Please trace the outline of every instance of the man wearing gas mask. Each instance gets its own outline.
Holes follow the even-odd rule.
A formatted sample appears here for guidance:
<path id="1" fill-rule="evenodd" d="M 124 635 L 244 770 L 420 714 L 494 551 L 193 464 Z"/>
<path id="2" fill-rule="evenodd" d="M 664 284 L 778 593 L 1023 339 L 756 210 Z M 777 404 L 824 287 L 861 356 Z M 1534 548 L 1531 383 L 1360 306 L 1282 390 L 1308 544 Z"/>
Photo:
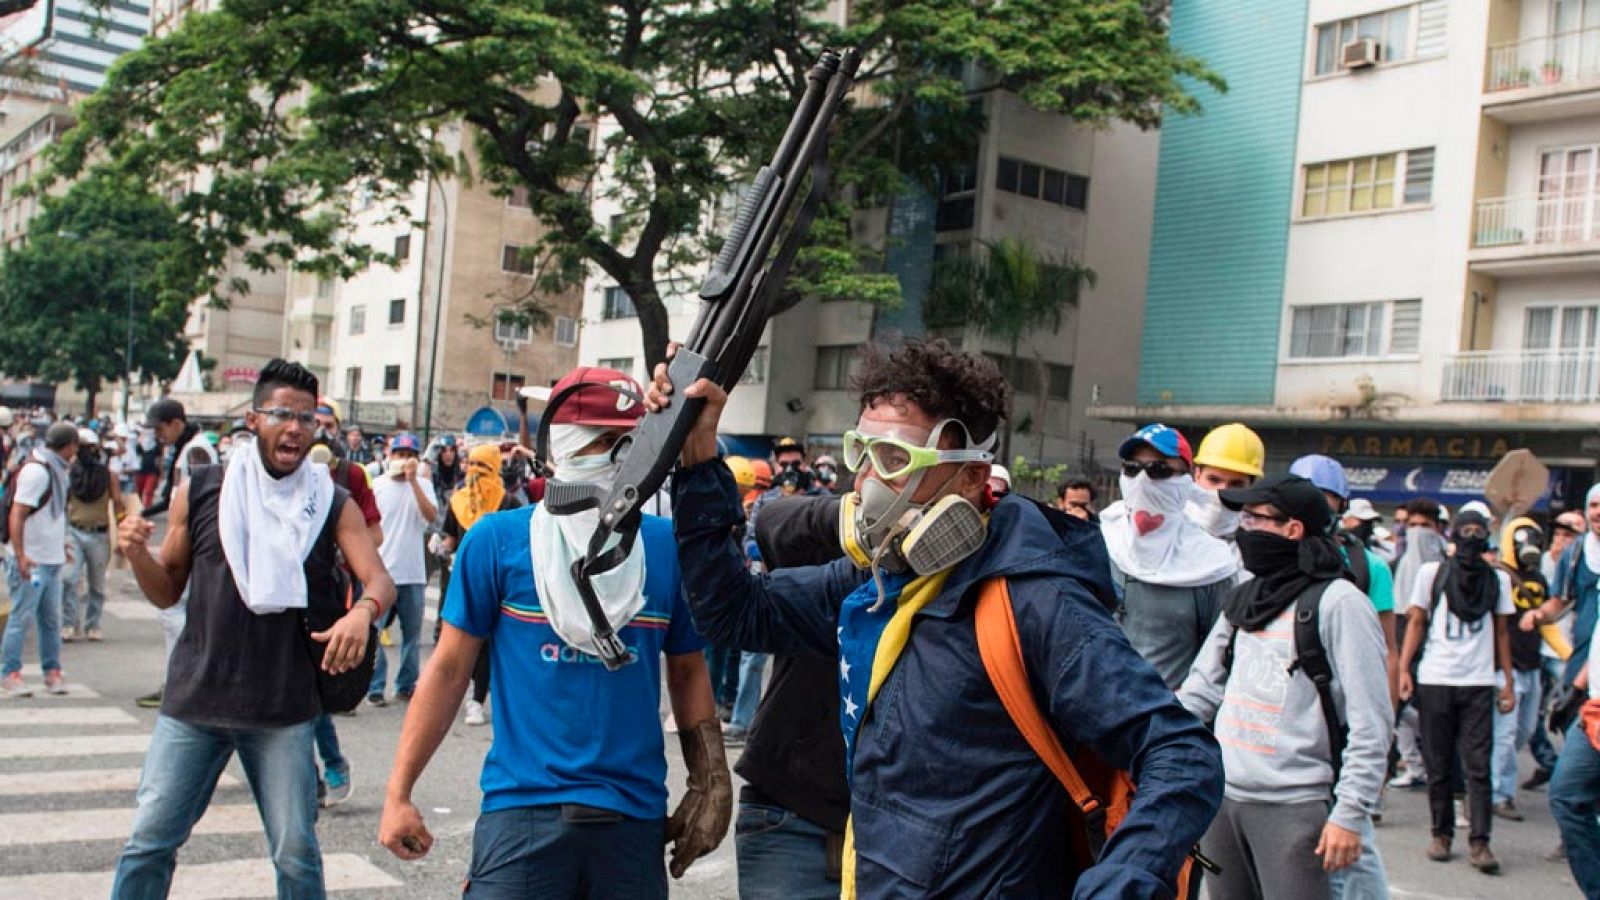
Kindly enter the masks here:
<path id="1" fill-rule="evenodd" d="M 840 505 L 840 540 L 847 557 L 819 566 L 750 573 L 728 531 L 741 515 L 736 482 L 717 455 L 716 428 L 727 395 L 709 379 L 680 387 L 683 397 L 706 402 L 681 452 L 674 488 L 675 522 L 686 593 L 702 634 L 752 650 L 837 655 L 853 847 L 844 855 L 843 897 L 1064 895 L 1171 896 L 1186 855 L 1209 823 L 1221 800 L 1221 762 L 1216 742 L 1129 644 L 1108 613 L 1114 597 L 1102 544 L 1092 527 L 1015 494 L 982 509 L 998 427 L 1008 411 L 1010 391 L 994 362 L 935 341 L 909 341 L 897 350 L 868 347 L 853 385 L 861 395 L 859 423 L 844 435 L 844 463 L 855 473 L 855 489 Z M 1022 662 L 1036 687 L 1032 701 L 1063 744 L 1098 754 L 1109 766 L 1130 769 L 1139 791 L 1096 864 L 1081 870 L 1067 862 L 1067 798 L 998 698 L 978 648 L 975 610 L 980 592 L 994 597 L 994 579 L 1004 579 Z M 646 404 L 659 409 L 677 398 L 661 365 Z"/>

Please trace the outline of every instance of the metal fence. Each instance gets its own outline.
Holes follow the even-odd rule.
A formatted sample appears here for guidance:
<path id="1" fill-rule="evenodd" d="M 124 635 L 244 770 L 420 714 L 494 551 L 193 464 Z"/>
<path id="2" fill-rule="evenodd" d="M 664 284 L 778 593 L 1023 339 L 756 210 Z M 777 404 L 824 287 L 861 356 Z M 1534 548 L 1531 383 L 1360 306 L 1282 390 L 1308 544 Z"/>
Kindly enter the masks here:
<path id="1" fill-rule="evenodd" d="M 1526 38 L 1516 41 L 1492 46 L 1488 49 L 1485 91 L 1492 92 L 1524 88 L 1542 85 L 1568 85 L 1600 78 L 1600 26 Z"/>
<path id="2" fill-rule="evenodd" d="M 1600 350 L 1570 351 L 1481 352 L 1455 354 L 1445 364 L 1442 393 L 1444 401 L 1477 402 L 1500 402 L 1585 403 L 1600 402 Z"/>

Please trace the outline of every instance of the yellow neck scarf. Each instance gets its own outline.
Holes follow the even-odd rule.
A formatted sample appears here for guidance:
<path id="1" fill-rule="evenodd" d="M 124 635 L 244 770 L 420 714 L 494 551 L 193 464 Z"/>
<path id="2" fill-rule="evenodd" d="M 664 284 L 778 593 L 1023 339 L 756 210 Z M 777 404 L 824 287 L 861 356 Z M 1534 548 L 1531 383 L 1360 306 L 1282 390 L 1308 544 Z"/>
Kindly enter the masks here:
<path id="1" fill-rule="evenodd" d="M 903 589 L 895 611 L 885 628 L 875 649 L 868 689 L 868 707 L 893 669 L 908 642 L 914 616 L 939 595 L 952 569 L 946 569 L 931 575 L 922 576 L 914 580 Z M 841 900 L 854 900 L 856 893 L 856 858 L 852 819 L 847 822 L 843 860 L 841 891 Z"/>

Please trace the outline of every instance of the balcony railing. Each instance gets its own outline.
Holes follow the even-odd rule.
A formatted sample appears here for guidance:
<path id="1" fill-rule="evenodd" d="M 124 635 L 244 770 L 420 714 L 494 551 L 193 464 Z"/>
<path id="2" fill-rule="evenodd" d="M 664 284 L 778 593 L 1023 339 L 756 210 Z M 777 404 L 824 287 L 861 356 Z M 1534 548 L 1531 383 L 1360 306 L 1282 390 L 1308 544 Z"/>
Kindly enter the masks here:
<path id="1" fill-rule="evenodd" d="M 1553 193 L 1516 197 L 1491 198 L 1477 201 L 1472 246 L 1482 248 L 1533 245 L 1551 249 L 1600 247 L 1600 189 L 1585 192 Z"/>
<path id="2" fill-rule="evenodd" d="M 1488 51 L 1485 91 L 1492 92 L 1518 89 L 1542 85 L 1574 85 L 1588 81 L 1600 81 L 1600 27 L 1590 28 L 1532 37 L 1513 42 L 1491 46 Z"/>
<path id="3" fill-rule="evenodd" d="M 1456 354 L 1449 358 L 1444 369 L 1442 399 L 1447 402 L 1580 403 L 1600 403 L 1600 350 L 1563 350 L 1555 351 L 1482 352 Z"/>

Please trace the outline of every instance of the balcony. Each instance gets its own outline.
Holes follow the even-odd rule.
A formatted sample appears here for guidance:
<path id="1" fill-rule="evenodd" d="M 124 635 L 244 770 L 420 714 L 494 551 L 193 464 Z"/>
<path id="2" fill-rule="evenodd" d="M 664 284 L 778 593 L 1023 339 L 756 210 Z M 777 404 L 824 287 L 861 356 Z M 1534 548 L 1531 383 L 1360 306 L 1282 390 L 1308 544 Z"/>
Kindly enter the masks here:
<path id="1" fill-rule="evenodd" d="M 1600 113 L 1600 27 L 1596 27 L 1528 38 L 1489 47 L 1486 60 L 1484 109 L 1486 114 L 1506 122 L 1533 122 Z"/>
<path id="2" fill-rule="evenodd" d="M 1600 350 L 1581 350 L 1492 352 L 1461 353 L 1451 356 L 1445 364 L 1441 399 L 1446 402 L 1532 403 L 1561 404 L 1600 402 Z"/>
<path id="3" fill-rule="evenodd" d="M 1529 275 L 1600 271 L 1600 190 L 1483 199 L 1476 203 L 1470 259 L 1473 270 L 1499 275 Z"/>

